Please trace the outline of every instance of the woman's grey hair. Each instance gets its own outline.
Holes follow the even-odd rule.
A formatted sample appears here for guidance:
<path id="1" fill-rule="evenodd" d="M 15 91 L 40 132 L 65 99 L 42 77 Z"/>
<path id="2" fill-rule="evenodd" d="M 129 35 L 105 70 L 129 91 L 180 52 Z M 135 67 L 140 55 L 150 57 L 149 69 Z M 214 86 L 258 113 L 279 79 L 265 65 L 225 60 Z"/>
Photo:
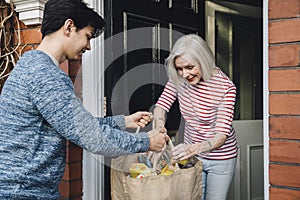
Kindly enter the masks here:
<path id="1" fill-rule="evenodd" d="M 169 56 L 166 60 L 166 64 L 168 69 L 169 77 L 173 82 L 176 88 L 179 89 L 181 84 L 185 81 L 179 74 L 176 69 L 175 64 L 175 59 L 180 56 L 192 59 L 200 64 L 200 69 L 202 76 L 203 81 L 207 81 L 211 78 L 216 66 L 215 62 L 215 58 L 212 52 L 204 40 L 199 36 L 195 34 L 190 34 L 184 36 L 177 40 L 172 49 Z"/>

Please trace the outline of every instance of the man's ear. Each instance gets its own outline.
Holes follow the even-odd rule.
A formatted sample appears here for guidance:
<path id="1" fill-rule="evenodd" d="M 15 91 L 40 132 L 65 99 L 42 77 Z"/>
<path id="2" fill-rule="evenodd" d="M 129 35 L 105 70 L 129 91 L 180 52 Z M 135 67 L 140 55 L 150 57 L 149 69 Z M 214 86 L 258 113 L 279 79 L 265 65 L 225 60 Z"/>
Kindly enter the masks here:
<path id="1" fill-rule="evenodd" d="M 69 36 L 71 32 L 75 29 L 74 21 L 71 19 L 67 19 L 64 24 L 63 29 L 63 30 L 65 34 L 65 35 Z"/>

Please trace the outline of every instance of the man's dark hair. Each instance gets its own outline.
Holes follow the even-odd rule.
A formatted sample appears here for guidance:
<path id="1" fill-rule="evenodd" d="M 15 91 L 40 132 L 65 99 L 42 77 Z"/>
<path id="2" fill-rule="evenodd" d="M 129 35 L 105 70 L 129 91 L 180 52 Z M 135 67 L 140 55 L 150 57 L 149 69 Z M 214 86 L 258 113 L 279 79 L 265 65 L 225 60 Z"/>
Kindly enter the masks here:
<path id="1" fill-rule="evenodd" d="M 96 12 L 92 9 L 88 7 L 86 3 L 81 0 L 49 0 L 45 5 L 44 14 L 41 29 L 43 39 L 47 35 L 48 35 L 56 31 L 62 27 L 67 19 L 71 19 L 74 21 L 74 25 L 80 30 L 90 25 L 95 28 L 93 37 L 98 37 L 102 31 L 105 25 L 104 19 Z"/>

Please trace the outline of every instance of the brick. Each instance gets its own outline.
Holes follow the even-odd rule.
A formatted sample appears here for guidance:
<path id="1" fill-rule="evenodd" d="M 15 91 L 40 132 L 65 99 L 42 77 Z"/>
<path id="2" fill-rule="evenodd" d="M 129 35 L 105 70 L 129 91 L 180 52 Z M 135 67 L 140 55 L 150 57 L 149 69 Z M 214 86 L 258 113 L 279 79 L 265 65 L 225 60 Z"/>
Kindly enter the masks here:
<path id="1" fill-rule="evenodd" d="M 278 70 L 270 70 L 269 73 L 269 91 L 300 91 L 300 68 L 298 69 Z"/>
<path id="2" fill-rule="evenodd" d="M 300 139 L 300 125 L 299 127 L 300 121 L 300 117 L 270 117 L 270 121 L 269 122 L 270 126 L 269 128 L 270 134 L 270 138 L 293 139 L 298 140 Z"/>
<path id="3" fill-rule="evenodd" d="M 76 77 L 77 76 L 82 76 L 82 63 L 79 61 L 70 61 L 69 70 L 69 75 L 72 76 Z"/>
<path id="4" fill-rule="evenodd" d="M 300 94 L 270 94 L 269 97 L 269 111 L 271 115 L 274 114 L 296 115 L 299 115 L 300 113 Z"/>
<path id="5" fill-rule="evenodd" d="M 77 180 L 75 179 L 80 179 L 82 175 L 82 162 L 80 161 L 81 162 L 66 164 L 65 171 L 62 179 L 66 181 Z"/>
<path id="6" fill-rule="evenodd" d="M 14 21 L 15 25 L 15 29 L 18 29 L 18 24 L 16 24 L 19 22 L 20 29 L 25 29 L 30 28 L 28 26 L 23 23 L 25 22 L 23 22 L 18 19 L 16 20 L 16 18 Z M 36 26 L 31 26 L 31 28 L 34 27 Z M 18 20 L 18 22 L 16 21 Z"/>
<path id="7" fill-rule="evenodd" d="M 81 195 L 79 196 L 65 197 L 60 197 L 59 200 L 82 200 L 82 196 Z"/>
<path id="8" fill-rule="evenodd" d="M 295 45 L 287 45 L 273 46 L 269 47 L 269 66 L 271 67 L 275 67 L 294 66 L 299 66 L 300 62 L 300 45 L 299 45 L 293 44 Z"/>
<path id="9" fill-rule="evenodd" d="M 79 146 L 75 144 L 68 140 L 67 139 L 67 144 L 66 142 L 67 147 L 77 147 Z"/>
<path id="10" fill-rule="evenodd" d="M 77 76 L 75 77 L 71 77 L 71 79 L 73 83 L 75 90 L 75 92 L 81 94 L 82 92 L 82 78 L 81 76 Z"/>
<path id="11" fill-rule="evenodd" d="M 61 181 L 59 185 L 59 190 L 61 198 L 68 198 L 77 197 L 82 195 L 82 180 L 77 180 L 75 181 Z"/>
<path id="12" fill-rule="evenodd" d="M 300 168 L 299 166 L 285 165 L 274 164 L 270 164 L 269 167 L 269 181 L 272 186 L 284 186 L 289 187 L 300 188 Z M 291 153 L 295 153 L 297 152 L 293 152 Z"/>
<path id="13" fill-rule="evenodd" d="M 37 28 L 29 29 L 27 29 L 21 30 L 21 44 L 25 45 L 32 44 L 38 44 L 40 43 L 42 39 L 42 35 L 40 31 L 40 29 L 38 26 Z"/>
<path id="14" fill-rule="evenodd" d="M 65 168 L 64 175 L 61 182 L 59 186 L 59 190 L 61 194 L 62 195 L 60 199 L 74 199 L 81 198 L 82 194 L 82 159 L 81 161 L 82 155 L 82 150 L 80 147 L 73 143 L 69 141 L 66 142 L 67 153 L 66 158 L 67 156 L 67 164 Z M 76 160 L 79 160 L 76 162 L 72 162 Z"/>
<path id="15" fill-rule="evenodd" d="M 69 75 L 74 85 L 75 91 L 78 95 L 76 96 L 81 96 L 82 92 L 82 70 L 81 65 L 82 67 L 81 61 L 74 60 L 70 60 L 72 61 L 69 61 Z"/>
<path id="16" fill-rule="evenodd" d="M 269 192 L 270 196 L 270 200 L 299 200 L 300 198 L 300 191 L 298 190 L 289 189 L 275 188 L 270 188 Z"/>
<path id="17" fill-rule="evenodd" d="M 62 63 L 61 63 L 59 67 L 61 68 L 59 69 L 61 69 L 67 74 L 69 74 L 69 64 L 68 60 L 66 60 Z"/>
<path id="18" fill-rule="evenodd" d="M 21 55 L 30 50 L 33 50 L 37 48 L 37 45 L 22 45 L 18 48 L 20 49 L 18 51 L 20 54 Z"/>
<path id="19" fill-rule="evenodd" d="M 300 19 L 292 19 L 290 20 L 281 20 L 274 22 L 270 22 L 269 25 L 269 43 L 273 44 L 275 43 L 294 42 L 300 41 Z"/>
<path id="20" fill-rule="evenodd" d="M 289 18 L 298 17 L 300 16 L 300 1 L 298 0 L 273 0 L 269 1 L 269 8 L 268 6 L 269 12 L 269 19 Z"/>
<path id="21" fill-rule="evenodd" d="M 270 160 L 272 162 L 282 162 L 291 163 L 300 164 L 300 153 L 299 155 L 300 149 L 300 142 L 295 141 L 277 140 L 271 140 L 270 143 L 270 150 L 269 148 Z M 291 153 L 291 152 L 295 152 L 296 153 Z M 300 166 L 299 169 L 300 171 Z"/>
<path id="22" fill-rule="evenodd" d="M 77 162 L 81 160 L 82 160 L 82 150 L 83 152 L 82 148 L 75 144 L 67 140 L 66 149 L 66 160 L 67 164 L 69 162 Z"/>
<path id="23" fill-rule="evenodd" d="M 66 156 L 66 161 L 67 163 L 71 162 L 75 162 L 83 160 L 82 159 L 82 152 L 83 152 L 82 148 L 81 148 L 77 146 L 71 146 L 73 147 L 68 147 L 66 153 L 67 151 Z"/>

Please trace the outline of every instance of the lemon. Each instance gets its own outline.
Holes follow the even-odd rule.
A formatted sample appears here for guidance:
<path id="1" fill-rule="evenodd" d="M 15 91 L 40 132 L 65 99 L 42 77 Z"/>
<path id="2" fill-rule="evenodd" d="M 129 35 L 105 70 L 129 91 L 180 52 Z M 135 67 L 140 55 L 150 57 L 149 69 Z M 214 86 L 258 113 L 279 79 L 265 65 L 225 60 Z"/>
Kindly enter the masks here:
<path id="1" fill-rule="evenodd" d="M 170 175 L 174 173 L 174 169 L 169 167 L 167 164 L 162 170 L 160 174 L 161 175 L 166 175 L 166 176 Z"/>
<path id="2" fill-rule="evenodd" d="M 183 166 L 187 164 L 189 160 L 188 159 L 182 160 L 177 163 L 182 165 L 183 165 Z"/>
<path id="3" fill-rule="evenodd" d="M 143 174 L 145 176 L 149 176 L 151 173 L 151 169 L 144 164 L 142 163 L 136 163 L 132 164 L 132 165 L 129 170 L 130 174 L 130 175 L 132 178 L 136 178 L 139 174 Z"/>

